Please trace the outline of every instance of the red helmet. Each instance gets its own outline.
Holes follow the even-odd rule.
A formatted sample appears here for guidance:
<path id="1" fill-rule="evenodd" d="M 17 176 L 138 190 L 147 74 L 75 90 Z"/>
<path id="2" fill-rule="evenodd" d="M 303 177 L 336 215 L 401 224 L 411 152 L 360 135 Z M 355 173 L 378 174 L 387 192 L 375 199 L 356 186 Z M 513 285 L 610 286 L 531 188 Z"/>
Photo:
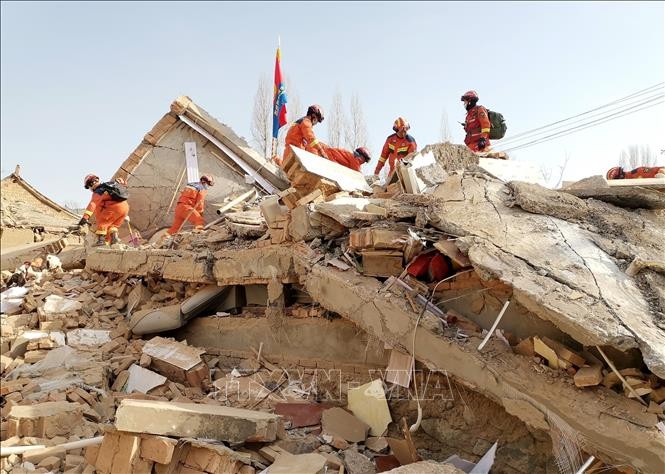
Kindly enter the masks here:
<path id="1" fill-rule="evenodd" d="M 125 179 L 124 178 L 118 177 L 119 178 L 115 178 L 115 182 L 121 185 L 126 186 L 127 186 L 127 183 Z"/>
<path id="2" fill-rule="evenodd" d="M 623 171 L 622 167 L 612 167 L 606 174 L 606 179 L 609 180 L 618 179 L 622 179 L 624 175 L 624 171 Z"/>
<path id="3" fill-rule="evenodd" d="M 212 176 L 208 175 L 202 175 L 199 182 L 208 184 L 210 186 L 214 186 L 214 180 Z"/>
<path id="4" fill-rule="evenodd" d="M 316 117 L 320 123 L 324 121 L 324 117 L 322 108 L 318 105 L 314 104 L 314 105 L 309 106 L 307 110 L 307 114 L 308 116 L 312 115 Z"/>
<path id="5" fill-rule="evenodd" d="M 368 149 L 364 147 L 358 147 L 354 152 L 354 156 L 358 157 L 364 160 L 365 164 L 371 160 L 370 154 Z"/>
<path id="6" fill-rule="evenodd" d="M 408 131 L 410 128 L 410 124 L 402 117 L 398 117 L 395 121 L 393 125 L 393 131 L 397 132 L 401 129 L 404 129 L 404 131 Z"/>
<path id="7" fill-rule="evenodd" d="M 471 91 L 467 91 L 461 98 L 461 102 L 466 100 L 471 101 L 478 101 L 479 99 L 477 92 L 473 90 L 469 90 Z"/>
<path id="8" fill-rule="evenodd" d="M 84 179 L 84 189 L 88 189 L 92 186 L 94 182 L 98 182 L 99 181 L 99 177 L 93 174 L 88 174 Z"/>

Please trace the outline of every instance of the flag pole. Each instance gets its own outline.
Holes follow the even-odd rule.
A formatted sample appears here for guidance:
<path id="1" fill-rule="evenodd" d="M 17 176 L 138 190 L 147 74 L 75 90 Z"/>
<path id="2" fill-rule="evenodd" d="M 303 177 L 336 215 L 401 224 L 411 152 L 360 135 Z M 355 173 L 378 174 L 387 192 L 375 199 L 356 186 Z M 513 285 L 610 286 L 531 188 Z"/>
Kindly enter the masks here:
<path id="1" fill-rule="evenodd" d="M 272 147 L 271 160 L 274 162 L 278 162 L 277 153 L 277 143 L 278 141 L 276 137 L 272 137 Z M 281 35 L 278 35 L 278 50 L 280 50 L 281 46 Z"/>

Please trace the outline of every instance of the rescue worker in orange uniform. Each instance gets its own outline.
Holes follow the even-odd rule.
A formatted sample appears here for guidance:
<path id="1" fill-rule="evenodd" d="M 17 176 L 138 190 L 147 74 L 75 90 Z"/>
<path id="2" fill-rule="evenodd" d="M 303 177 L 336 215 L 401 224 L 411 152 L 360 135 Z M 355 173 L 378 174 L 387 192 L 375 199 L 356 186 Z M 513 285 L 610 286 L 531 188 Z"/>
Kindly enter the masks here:
<path id="1" fill-rule="evenodd" d="M 389 174 L 394 172 L 396 162 L 402 159 L 409 154 L 416 151 L 417 147 L 415 139 L 407 133 L 410 128 L 409 124 L 403 117 L 398 117 L 393 124 L 393 134 L 388 136 L 384 145 L 378 162 L 374 171 L 374 177 L 377 178 L 387 159 L 389 163 Z"/>
<path id="2" fill-rule="evenodd" d="M 339 148 L 335 148 L 324 146 L 328 159 L 348 168 L 361 173 L 361 166 L 371 160 L 371 157 L 366 147 L 360 147 L 352 152 L 348 150 Z"/>
<path id="3" fill-rule="evenodd" d="M 284 160 L 290 151 L 289 145 L 297 147 L 325 158 L 328 158 L 323 145 L 316 137 L 313 130 L 313 126 L 324 121 L 323 111 L 319 105 L 312 105 L 308 108 L 306 116 L 296 120 L 289 129 L 285 138 L 285 146 L 283 156 Z"/>
<path id="4" fill-rule="evenodd" d="M 467 113 L 464 125 L 464 129 L 466 133 L 465 143 L 473 152 L 481 152 L 490 148 L 490 139 L 489 137 L 491 125 L 489 118 L 487 109 L 483 106 L 477 105 L 479 98 L 476 91 L 470 90 L 464 94 L 461 98 Z"/>
<path id="5" fill-rule="evenodd" d="M 214 181 L 212 177 L 208 175 L 202 175 L 199 182 L 188 183 L 181 193 L 176 206 L 173 224 L 167 231 L 168 235 L 173 235 L 178 233 L 187 220 L 194 225 L 196 230 L 202 230 L 204 225 L 204 220 L 203 216 L 205 199 L 207 192 L 207 188 L 214 185 Z"/>
<path id="6" fill-rule="evenodd" d="M 94 213 L 97 223 L 96 232 L 98 239 L 95 246 L 103 246 L 108 241 L 111 245 L 119 243 L 118 234 L 118 229 L 128 215 L 129 207 L 127 200 L 127 191 L 125 187 L 114 181 L 101 183 L 99 178 L 95 175 L 89 174 L 84 178 L 84 188 L 92 190 L 92 198 L 85 210 L 84 214 L 79 223 L 80 226 L 89 224 L 88 220 Z"/>
<path id="7" fill-rule="evenodd" d="M 606 173 L 606 180 L 625 179 L 654 178 L 665 178 L 665 167 L 639 167 L 629 171 L 624 171 L 622 167 L 613 167 Z"/>

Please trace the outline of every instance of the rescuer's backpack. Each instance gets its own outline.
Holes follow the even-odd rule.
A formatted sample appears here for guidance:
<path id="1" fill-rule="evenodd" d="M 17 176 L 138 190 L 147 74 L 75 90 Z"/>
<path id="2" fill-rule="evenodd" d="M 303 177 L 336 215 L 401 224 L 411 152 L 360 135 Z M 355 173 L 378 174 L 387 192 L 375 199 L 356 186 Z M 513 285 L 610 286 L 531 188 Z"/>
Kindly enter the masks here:
<path id="1" fill-rule="evenodd" d="M 126 187 L 116 182 L 109 182 L 105 183 L 102 183 L 99 187 L 102 194 L 105 190 L 110 196 L 113 201 L 125 201 L 129 198 L 128 192 Z"/>
<path id="2" fill-rule="evenodd" d="M 496 140 L 500 139 L 504 137 L 507 130 L 507 126 L 504 118 L 502 114 L 496 111 L 492 111 L 488 109 L 488 117 L 491 123 L 490 132 L 489 136 L 491 140 Z"/>

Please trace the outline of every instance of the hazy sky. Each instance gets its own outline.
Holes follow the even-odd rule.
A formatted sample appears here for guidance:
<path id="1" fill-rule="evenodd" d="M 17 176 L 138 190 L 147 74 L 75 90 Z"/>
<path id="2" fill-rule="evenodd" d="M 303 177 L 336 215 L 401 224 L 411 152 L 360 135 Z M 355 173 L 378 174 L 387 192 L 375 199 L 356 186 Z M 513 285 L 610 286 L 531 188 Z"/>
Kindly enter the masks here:
<path id="1" fill-rule="evenodd" d="M 189 95 L 196 103 L 248 139 L 254 96 L 260 74 L 272 75 L 277 37 L 281 35 L 283 72 L 291 79 L 301 104 L 319 103 L 327 110 L 337 89 L 347 101 L 354 93 L 359 95 L 368 124 L 371 150 L 377 155 L 397 115 L 408 118 L 419 147 L 439 141 L 442 110 L 447 112 L 454 141 L 462 142 L 464 113 L 459 97 L 468 89 L 478 90 L 482 104 L 505 114 L 509 129 L 507 137 L 602 105 L 665 80 L 664 2 L 506 2 L 388 3 L 314 2 L 224 3 L 203 2 L 47 3 L 1 2 L 1 145 L 3 177 L 20 162 L 24 178 L 58 202 L 86 203 L 90 194 L 82 188 L 83 175 L 93 172 L 108 179 L 179 95 Z M 648 144 L 658 151 L 665 149 L 665 105 L 661 105 L 569 136 L 515 152 L 513 158 L 557 167 L 569 153 L 566 180 L 598 174 L 617 163 L 620 150 L 629 144 Z M 325 140 L 326 122 L 314 129 Z"/>

